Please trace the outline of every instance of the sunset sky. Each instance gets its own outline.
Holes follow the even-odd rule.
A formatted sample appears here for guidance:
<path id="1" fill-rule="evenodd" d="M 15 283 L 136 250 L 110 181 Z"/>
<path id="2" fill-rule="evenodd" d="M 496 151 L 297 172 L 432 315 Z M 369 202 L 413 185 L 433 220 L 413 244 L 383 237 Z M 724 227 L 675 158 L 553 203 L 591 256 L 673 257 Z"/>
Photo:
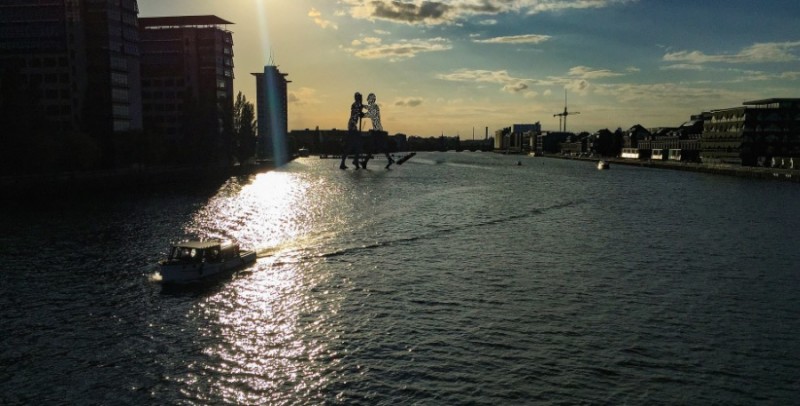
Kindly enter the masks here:
<path id="1" fill-rule="evenodd" d="M 345 128 L 354 91 L 374 92 L 381 107 L 383 127 L 391 133 L 428 136 L 441 135 L 481 138 L 487 126 L 491 132 L 511 124 L 541 122 L 544 130 L 557 130 L 560 122 L 552 115 L 563 111 L 565 88 L 568 93 L 569 111 L 581 113 L 569 117 L 568 131 L 626 128 L 639 123 L 646 127 L 677 126 L 703 110 L 740 106 L 744 101 L 776 97 L 800 97 L 800 3 L 796 0 L 731 0 L 723 2 L 676 0 L 171 0 L 139 0 L 140 17 L 214 14 L 235 24 L 225 27 L 234 33 L 235 88 L 255 103 L 255 80 L 249 73 L 260 71 L 271 58 L 290 79 L 289 129 Z"/>

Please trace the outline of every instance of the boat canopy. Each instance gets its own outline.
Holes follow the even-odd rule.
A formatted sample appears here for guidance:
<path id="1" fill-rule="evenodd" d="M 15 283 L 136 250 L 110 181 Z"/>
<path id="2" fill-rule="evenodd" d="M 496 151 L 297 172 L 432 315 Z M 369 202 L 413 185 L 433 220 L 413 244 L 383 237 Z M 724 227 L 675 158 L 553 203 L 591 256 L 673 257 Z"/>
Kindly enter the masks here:
<path id="1" fill-rule="evenodd" d="M 222 242 L 217 240 L 211 240 L 207 241 L 185 241 L 173 244 L 173 247 L 193 249 L 203 250 L 210 249 L 216 247 L 220 247 L 222 244 Z"/>

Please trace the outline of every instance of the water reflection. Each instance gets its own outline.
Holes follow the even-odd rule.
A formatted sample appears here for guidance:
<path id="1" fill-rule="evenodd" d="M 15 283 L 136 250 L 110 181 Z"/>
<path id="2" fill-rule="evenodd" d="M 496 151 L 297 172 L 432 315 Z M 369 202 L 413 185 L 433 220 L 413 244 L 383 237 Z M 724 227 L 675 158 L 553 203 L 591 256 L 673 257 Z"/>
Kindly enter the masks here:
<path id="1" fill-rule="evenodd" d="M 235 404 L 276 404 L 292 399 L 311 399 L 317 397 L 325 384 L 325 371 L 331 366 L 329 317 L 336 314 L 337 300 L 329 300 L 322 303 L 313 288 L 322 282 L 311 271 L 313 265 L 304 260 L 307 243 L 326 233 L 315 233 L 315 212 L 319 213 L 325 199 L 311 197 L 312 182 L 307 174 L 273 170 L 248 179 L 233 179 L 224 185 L 208 203 L 197 211 L 192 222 L 185 228 L 188 233 L 210 238 L 225 238 L 237 241 L 245 248 L 259 251 L 259 260 L 253 268 L 195 304 L 188 317 L 199 322 L 198 340 L 202 348 L 199 359 L 191 364 L 186 374 L 175 379 L 182 384 L 184 397 L 201 402 L 216 398 Z"/>
<path id="2" fill-rule="evenodd" d="M 240 242 L 244 248 L 251 248 L 261 252 L 266 249 L 279 246 L 308 231 L 311 226 L 304 218 L 302 213 L 307 203 L 308 183 L 296 173 L 273 171 L 260 174 L 248 180 L 250 182 L 243 185 L 241 180 L 234 178 L 220 188 L 217 194 L 201 209 L 197 211 L 193 220 L 186 229 L 188 233 L 214 238 L 228 238 Z"/>

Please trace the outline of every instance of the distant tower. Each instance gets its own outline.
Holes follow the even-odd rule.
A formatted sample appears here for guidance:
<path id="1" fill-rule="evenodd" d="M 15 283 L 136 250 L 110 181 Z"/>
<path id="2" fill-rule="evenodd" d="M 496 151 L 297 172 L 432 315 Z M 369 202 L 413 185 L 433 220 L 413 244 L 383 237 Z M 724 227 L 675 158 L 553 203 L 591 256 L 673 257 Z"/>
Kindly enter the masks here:
<path id="1" fill-rule="evenodd" d="M 257 159 L 272 159 L 277 167 L 284 164 L 288 161 L 288 145 L 287 141 L 288 127 L 288 97 L 287 93 L 288 83 L 292 82 L 285 79 L 288 74 L 280 72 L 276 65 L 265 65 L 263 73 L 252 73 L 256 77 L 257 87 L 257 119 L 258 123 L 257 154 Z"/>

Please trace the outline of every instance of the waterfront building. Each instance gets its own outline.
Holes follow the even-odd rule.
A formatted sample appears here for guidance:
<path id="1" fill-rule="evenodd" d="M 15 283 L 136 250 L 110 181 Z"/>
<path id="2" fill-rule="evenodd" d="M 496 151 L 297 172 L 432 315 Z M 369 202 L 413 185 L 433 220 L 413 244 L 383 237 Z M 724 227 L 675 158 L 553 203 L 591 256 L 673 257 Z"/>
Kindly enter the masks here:
<path id="1" fill-rule="evenodd" d="M 213 15 L 197 16 L 152 17 L 139 19 L 142 51 L 142 95 L 144 111 L 144 129 L 150 133 L 156 134 L 166 141 L 169 154 L 175 161 L 184 162 L 227 163 L 232 155 L 231 141 L 234 92 L 233 87 L 233 35 L 224 27 L 233 23 Z"/>
<path id="2" fill-rule="evenodd" d="M 338 155 L 342 153 L 342 146 L 348 131 L 335 129 L 327 130 L 322 130 L 318 127 L 315 129 L 291 130 L 288 135 L 288 144 L 290 153 L 295 153 L 300 148 L 306 147 L 312 154 L 327 155 Z M 387 140 L 389 152 L 408 151 L 408 137 L 404 134 L 396 134 L 394 135 L 389 135 Z M 370 137 L 369 133 L 364 132 L 361 136 Z"/>
<path id="3" fill-rule="evenodd" d="M 621 156 L 624 145 L 624 134 L 622 130 L 618 129 L 613 132 L 608 129 L 601 129 L 590 136 L 587 147 L 589 151 L 588 152 L 596 156 L 616 157 Z"/>
<path id="4" fill-rule="evenodd" d="M 287 139 L 288 133 L 288 83 L 292 83 L 286 79 L 287 74 L 280 71 L 276 65 L 265 65 L 263 72 L 251 73 L 256 79 L 257 96 L 256 105 L 258 130 L 256 152 L 257 159 L 264 160 L 272 160 L 277 167 L 288 161 L 289 148 Z"/>
<path id="5" fill-rule="evenodd" d="M 502 150 L 504 151 L 509 149 L 511 144 L 511 127 L 506 127 L 502 129 L 495 130 L 494 143 L 494 150 Z"/>
<path id="6" fill-rule="evenodd" d="M 140 130 L 142 126 L 137 18 L 138 10 L 137 0 L 70 1 L 66 0 L 4 0 L 0 5 L 0 69 L 4 99 L 3 106 L 15 104 L 32 111 L 39 127 L 44 127 L 49 136 L 74 132 L 89 133 L 103 153 L 104 160 L 114 162 L 114 134 Z"/>
<path id="7" fill-rule="evenodd" d="M 733 164 L 748 166 L 768 166 L 776 158 L 793 158 L 800 157 L 800 98 L 773 98 L 744 102 L 743 106 L 711 111 L 708 120 L 704 121 L 704 126 L 700 144 L 702 162 Z"/>
<path id="8" fill-rule="evenodd" d="M 506 127 L 495 131 L 494 146 L 494 150 L 514 151 L 519 152 L 532 146 L 535 148 L 535 137 L 541 133 L 541 124 L 537 122 L 533 124 L 514 124 L 510 127 Z"/>
<path id="9" fill-rule="evenodd" d="M 294 153 L 298 149 L 304 147 L 310 150 L 310 153 L 322 155 L 334 155 L 341 154 L 342 150 L 342 142 L 347 134 L 347 130 L 340 130 L 336 129 L 326 130 L 320 130 L 318 126 L 316 129 L 292 130 L 288 135 L 288 143 L 290 152 Z"/>
<path id="10" fill-rule="evenodd" d="M 558 132 L 547 132 L 541 133 L 536 136 L 537 139 L 535 143 L 535 151 L 537 155 L 560 153 L 560 145 L 576 135 L 574 133 L 566 132 Z"/>
<path id="11" fill-rule="evenodd" d="M 626 153 L 630 153 L 629 157 L 638 154 L 637 158 L 659 160 L 688 161 L 699 161 L 700 153 L 700 140 L 703 130 L 704 121 L 711 117 L 709 112 L 690 116 L 690 120 L 677 127 L 662 127 L 649 130 L 639 138 L 635 153 L 626 149 Z"/>
<path id="12" fill-rule="evenodd" d="M 651 135 L 650 131 L 645 128 L 638 123 L 627 130 L 623 135 L 623 148 L 628 149 L 634 149 L 638 147 L 639 141 L 645 139 Z"/>
<path id="13" fill-rule="evenodd" d="M 588 133 L 581 133 L 581 134 L 569 136 L 564 142 L 560 143 L 560 152 L 564 155 L 575 156 L 579 156 L 588 153 L 588 148 L 590 136 Z"/>
<path id="14" fill-rule="evenodd" d="M 539 121 L 533 124 L 512 124 L 512 137 L 514 141 L 514 149 L 521 151 L 527 147 L 531 150 L 530 146 L 535 144 L 535 136 L 541 133 L 541 125 Z"/>

